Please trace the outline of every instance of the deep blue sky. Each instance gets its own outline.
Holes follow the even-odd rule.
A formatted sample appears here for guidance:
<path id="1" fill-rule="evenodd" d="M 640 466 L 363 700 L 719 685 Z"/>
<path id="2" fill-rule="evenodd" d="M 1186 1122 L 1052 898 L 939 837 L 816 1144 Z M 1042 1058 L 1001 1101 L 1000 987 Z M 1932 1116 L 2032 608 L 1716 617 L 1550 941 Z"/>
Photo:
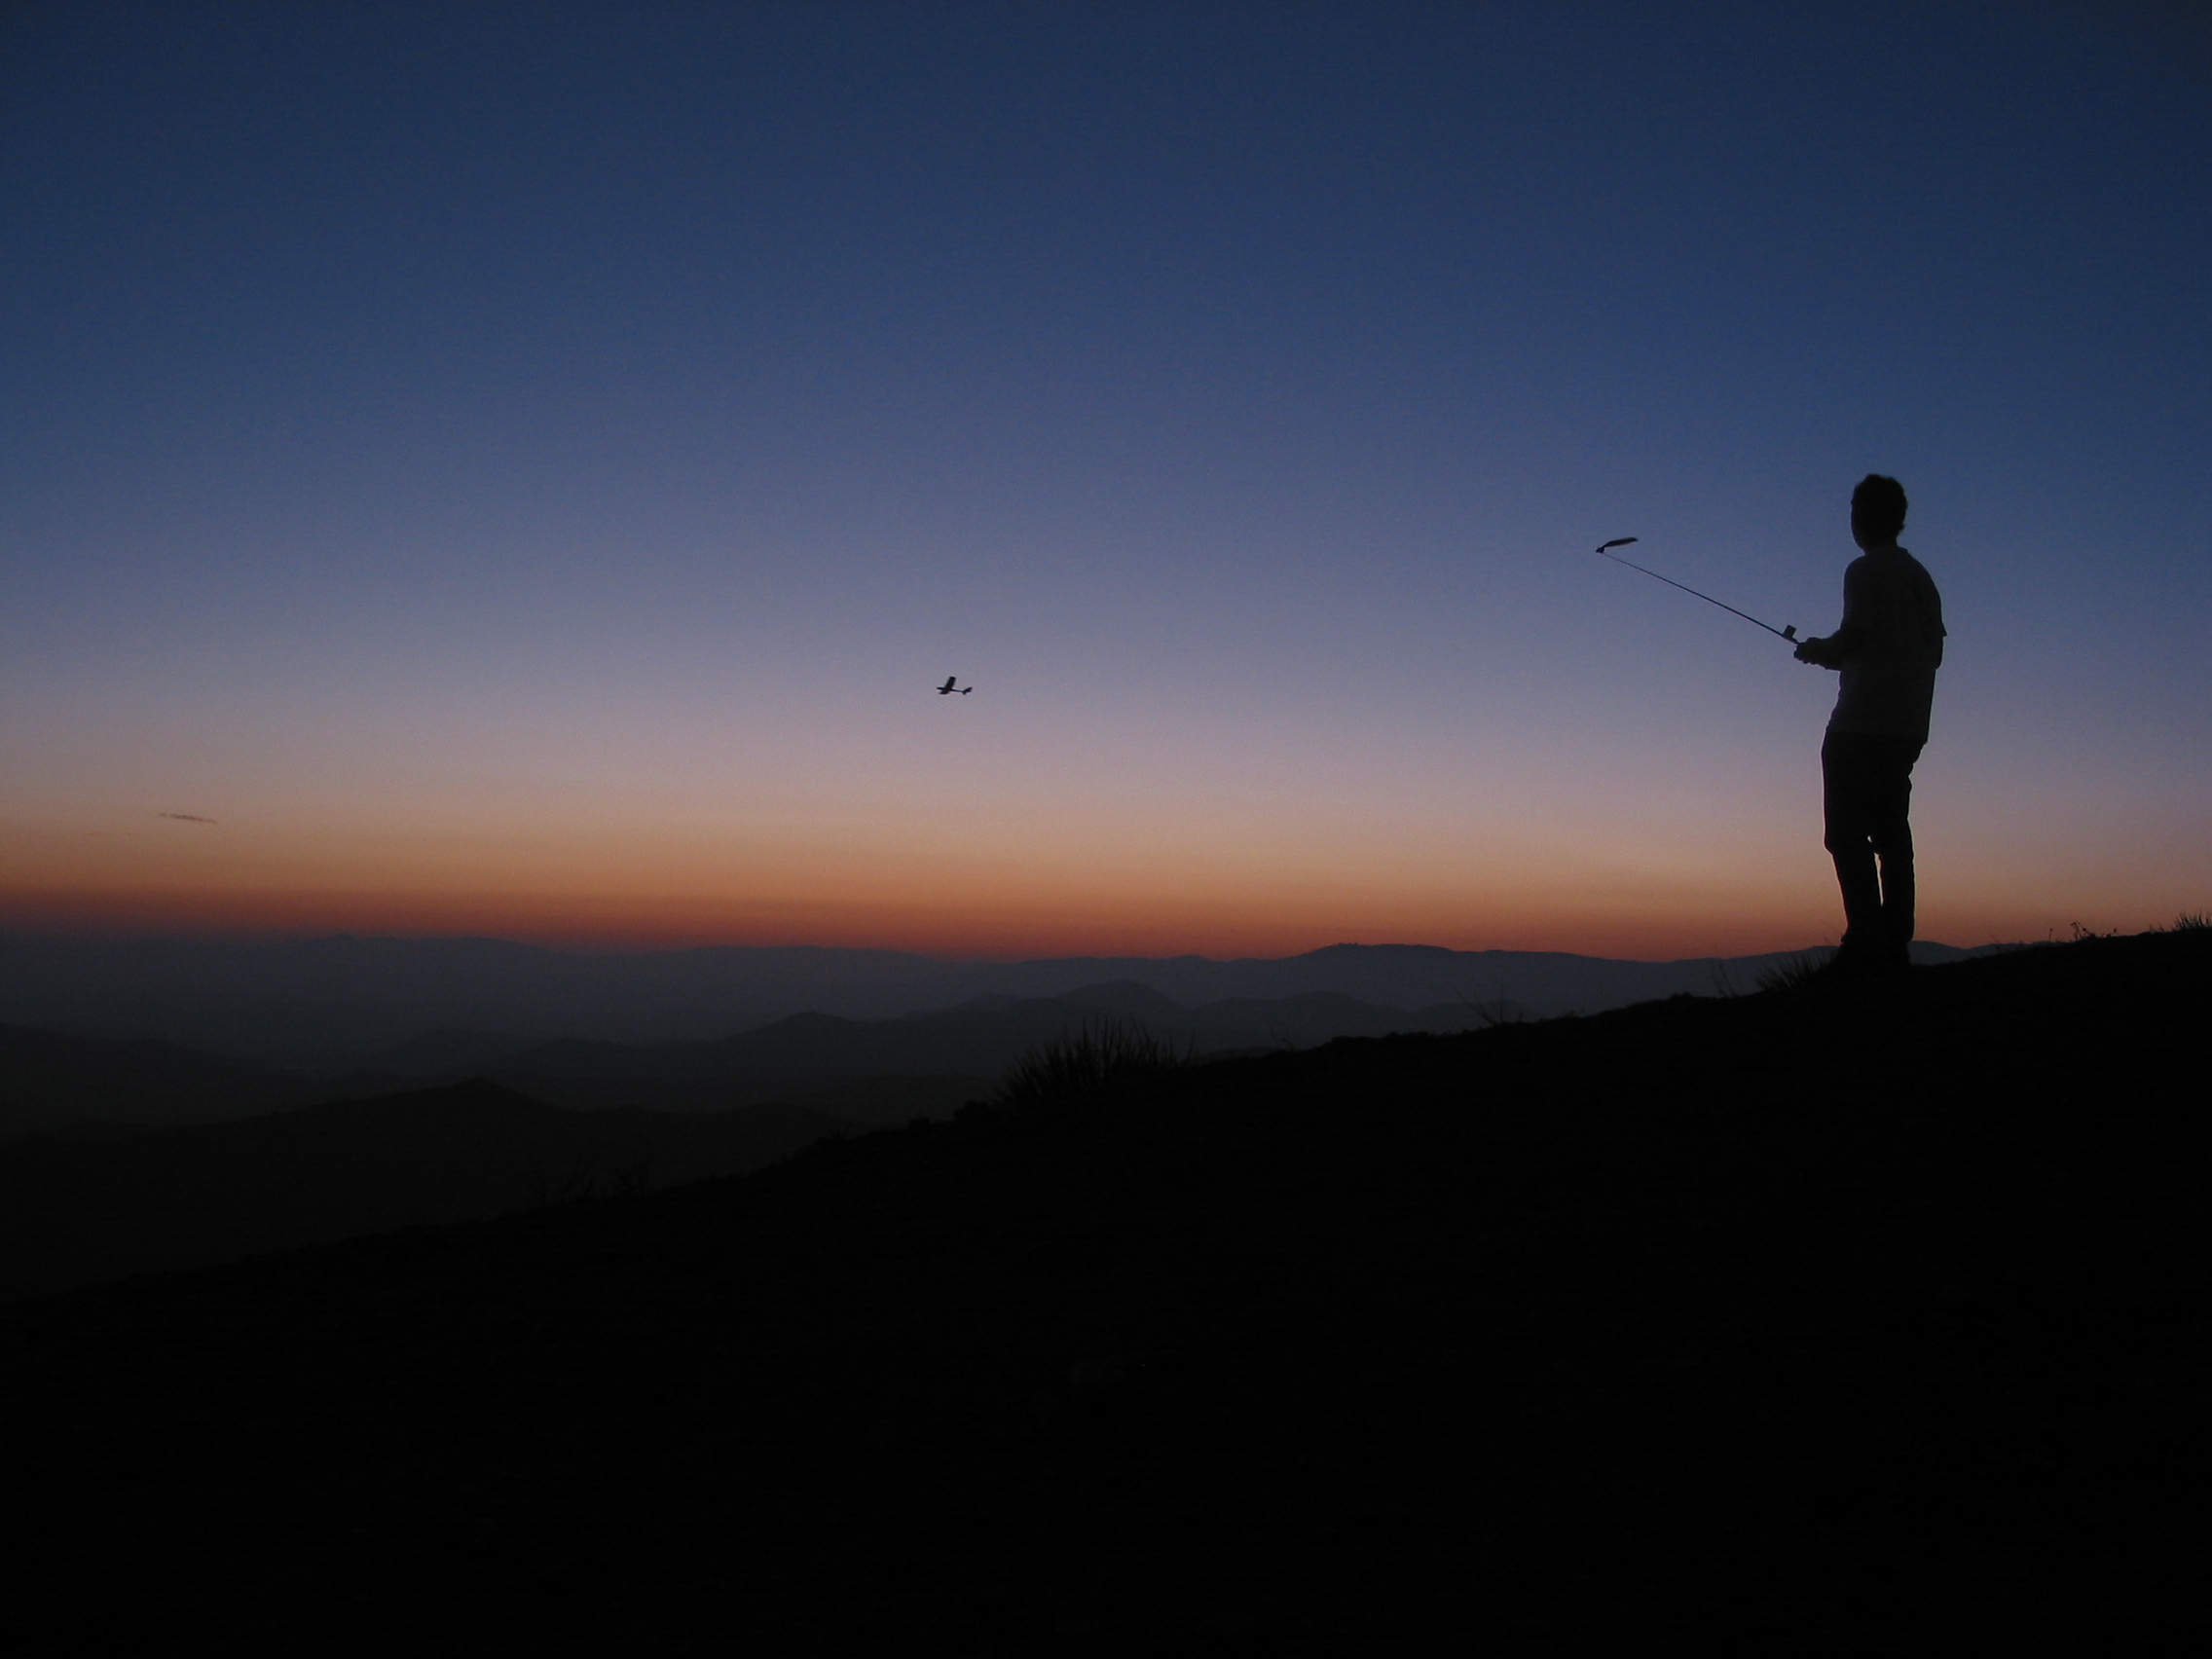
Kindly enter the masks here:
<path id="1" fill-rule="evenodd" d="M 969 951 L 1092 947 L 1293 949 L 1351 938 L 1685 953 L 1833 933 L 1814 753 L 1834 681 L 1735 620 L 1587 555 L 1605 537 L 1771 621 L 1834 625 L 1850 486 L 1869 468 L 1902 477 L 1954 630 L 1920 792 L 1927 935 L 1956 940 L 2157 920 L 2212 889 L 2206 558 L 2212 36 L 2191 12 L 2118 6 L 18 6 L 0 28 L 0 392 L 2 902 L 18 920 L 468 928 L 564 938 L 801 939 Z M 925 687 L 956 670 L 977 693 L 940 702 Z"/>

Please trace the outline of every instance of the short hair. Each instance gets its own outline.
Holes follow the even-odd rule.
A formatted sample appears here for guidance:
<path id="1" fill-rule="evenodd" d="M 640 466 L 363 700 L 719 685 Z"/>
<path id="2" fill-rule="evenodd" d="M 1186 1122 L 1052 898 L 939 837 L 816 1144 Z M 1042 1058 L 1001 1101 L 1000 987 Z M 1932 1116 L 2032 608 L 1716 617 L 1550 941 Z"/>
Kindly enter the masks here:
<path id="1" fill-rule="evenodd" d="M 1852 499 L 1851 510 L 1854 526 L 1872 535 L 1893 539 L 1903 530 L 1909 503 L 1901 484 L 1896 478 L 1870 473 L 1856 487 Z"/>

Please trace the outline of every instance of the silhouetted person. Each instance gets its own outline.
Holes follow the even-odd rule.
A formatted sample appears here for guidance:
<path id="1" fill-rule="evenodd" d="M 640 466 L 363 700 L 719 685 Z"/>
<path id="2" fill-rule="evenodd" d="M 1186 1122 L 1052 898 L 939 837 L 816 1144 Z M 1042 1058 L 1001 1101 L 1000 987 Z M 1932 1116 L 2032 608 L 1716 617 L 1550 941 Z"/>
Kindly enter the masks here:
<path id="1" fill-rule="evenodd" d="M 1802 641 L 1796 659 L 1841 672 L 1840 691 L 1822 749 L 1826 847 L 1834 859 L 1847 927 L 1835 964 L 1846 971 L 1893 972 L 1908 967 L 1916 900 L 1909 811 L 1911 773 L 1928 736 L 1934 686 L 1946 636 L 1937 589 L 1924 567 L 1897 542 L 1908 512 L 1905 492 L 1896 479 L 1870 474 L 1854 490 L 1851 534 L 1862 553 L 1845 572 L 1843 623 L 1832 636 Z"/>

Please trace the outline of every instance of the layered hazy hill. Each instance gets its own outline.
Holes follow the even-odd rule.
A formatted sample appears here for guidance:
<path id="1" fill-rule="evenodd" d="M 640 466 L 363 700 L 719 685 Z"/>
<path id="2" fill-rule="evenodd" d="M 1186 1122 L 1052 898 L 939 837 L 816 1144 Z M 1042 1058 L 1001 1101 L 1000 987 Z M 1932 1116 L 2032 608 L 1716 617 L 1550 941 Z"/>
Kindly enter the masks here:
<path id="1" fill-rule="evenodd" d="M 982 997 L 955 1009 L 927 1011 L 886 1020 L 855 1020 L 819 1013 L 791 1015 L 718 1041 L 639 1045 L 571 1039 L 540 1044 L 483 1033 L 441 1032 L 384 1052 L 371 1063 L 380 1069 L 451 1076 L 458 1056 L 486 1074 L 543 1084 L 564 1094 L 588 1094 L 583 1086 L 599 1080 L 612 1087 L 718 1079 L 818 1079 L 894 1074 L 996 1076 L 1029 1050 L 1069 1030 L 1105 1020 L 1134 1022 L 1198 1053 L 1308 1047 L 1341 1037 L 1472 1029 L 1530 1014 L 1515 1004 L 1446 1004 L 1408 1012 L 1323 991 L 1272 1001 L 1236 998 L 1189 1009 L 1132 980 L 1089 986 L 1053 998 Z"/>
<path id="2" fill-rule="evenodd" d="M 0 1299 L 19 1298 L 148 1272 L 172 1272 L 407 1227 L 452 1223 L 756 1169 L 854 1125 L 813 1107 L 769 1102 L 715 1112 L 570 1111 L 478 1081 L 381 1098 L 330 1102 L 229 1122 L 130 1133 L 39 1134 L 0 1147 Z"/>
<path id="3" fill-rule="evenodd" d="M 2212 1122 L 2200 1108 L 2212 936 L 2202 931 L 2014 951 L 1870 985 L 1658 1002 L 1577 1019 L 1339 1044 L 1139 1078 L 1121 1089 L 818 1146 L 753 1175 L 373 1239 L 0 1309 L 0 1466 L 35 1530 L 18 1549 L 11 1625 L 42 1650 L 795 1652 L 1819 1652 L 1950 1651 L 2194 1651 L 2202 1645 L 2203 1380 L 2212 1364 Z"/>
<path id="4" fill-rule="evenodd" d="M 1103 983 L 1134 983 L 1185 1007 L 1331 994 L 1403 1012 L 1506 1001 L 1539 1014 L 1597 1011 L 1668 995 L 1748 988 L 1774 957 L 1631 963 L 1561 953 L 1453 950 L 1421 945 L 1341 945 L 1283 959 L 1088 958 L 992 964 L 943 962 L 906 953 L 808 947 L 730 948 L 624 953 L 570 953 L 494 940 L 327 939 L 256 944 L 200 940 L 104 940 L 0 937 L 0 1021 L 100 1036 L 154 1037 L 278 1065 L 357 1066 L 381 1051 L 438 1030 L 642 1043 L 717 1040 L 799 1013 L 865 1020 L 957 1007 L 980 998 L 1051 999 Z M 1960 953 L 1933 943 L 1918 947 L 1925 961 L 1950 960 Z"/>
<path id="5" fill-rule="evenodd" d="M 1124 978 L 1043 998 L 985 992 L 954 1007 L 867 1021 L 810 1011 L 715 1040 L 642 1044 L 445 1028 L 415 1035 L 333 1075 L 224 1056 L 155 1038 L 99 1038 L 0 1025 L 0 1298 L 36 1294 L 131 1273 L 187 1268 L 405 1226 L 485 1219 L 617 1181 L 639 1188 L 754 1169 L 821 1137 L 949 1117 L 965 1102 L 992 1095 L 999 1076 L 1039 1046 L 1101 1020 L 1136 1022 L 1189 1055 L 1293 1051 L 1346 1037 L 1459 1032 L 1530 1016 L 1509 1000 L 1449 1002 L 1407 1011 L 1326 990 L 1187 1006 L 1138 980 Z M 1391 953 L 1323 953 L 1286 965 L 1302 973 L 1342 968 L 1401 984 L 1406 965 Z"/>
<path id="6" fill-rule="evenodd" d="M 1190 1010 L 1142 985 L 1127 981 L 1086 987 L 1059 998 L 980 997 L 961 1007 L 880 1020 L 856 1020 L 816 1013 L 791 1015 L 719 1040 L 632 1044 L 575 1038 L 552 1040 L 451 1028 L 426 1032 L 367 1055 L 354 1067 L 328 1074 L 214 1054 L 160 1039 L 90 1037 L 0 1025 L 0 1137 L 89 1123 L 116 1130 L 210 1122 L 342 1096 L 388 1095 L 424 1083 L 492 1076 L 552 1103 L 580 1107 L 640 1107 L 667 1111 L 714 1111 L 774 1099 L 816 1105 L 861 1124 L 903 1123 L 915 1116 L 944 1116 L 964 1100 L 990 1091 L 992 1080 L 1033 1047 L 1090 1022 L 1132 1019 L 1193 1053 L 1305 1047 L 1342 1036 L 1464 1029 L 1528 1014 L 1512 1003 L 1444 1005 L 1409 1013 L 1325 992 L 1267 1002 L 1239 998 Z"/>
<path id="7" fill-rule="evenodd" d="M 154 1038 L 107 1039 L 0 1025 L 0 1139 L 90 1122 L 115 1126 L 166 1127 L 251 1115 L 324 1098 L 336 1090 L 328 1084 Z"/>
<path id="8" fill-rule="evenodd" d="M 1138 1022 L 1190 1054 L 1286 1048 L 1398 1030 L 1458 1030 L 1517 1015 L 1510 1008 L 1445 1007 L 1410 1014 L 1321 992 L 1275 1002 L 1231 1001 L 1193 1011 L 1130 981 L 1048 999 L 983 997 L 964 1008 L 872 1022 L 800 1014 L 720 1042 L 628 1045 L 440 1030 L 393 1047 L 361 1070 L 336 1080 L 275 1070 L 155 1040 L 94 1039 L 0 1026 L 0 1298 L 36 1294 L 136 1272 L 181 1269 L 411 1225 L 483 1219 L 618 1184 L 639 1189 L 754 1169 L 824 1136 L 952 1116 L 963 1103 L 994 1093 L 997 1076 L 1036 1047 L 1103 1018 Z"/>

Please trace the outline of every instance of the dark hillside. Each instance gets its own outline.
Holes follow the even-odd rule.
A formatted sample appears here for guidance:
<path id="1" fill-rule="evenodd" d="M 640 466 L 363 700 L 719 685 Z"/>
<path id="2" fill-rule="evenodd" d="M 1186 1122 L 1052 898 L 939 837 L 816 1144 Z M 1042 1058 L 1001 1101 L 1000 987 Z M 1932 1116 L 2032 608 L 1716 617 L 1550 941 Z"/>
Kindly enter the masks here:
<path id="1" fill-rule="evenodd" d="M 250 1652 L 1695 1652 L 2195 1651 L 2212 1461 L 2206 1427 L 2208 1177 L 2202 1036 L 2212 935 L 2196 931 L 2033 949 L 1917 972 L 1900 983 L 1660 1004 L 1462 1036 L 1369 1040 L 1185 1072 L 1139 1093 L 830 1143 L 757 1175 L 462 1228 L 428 1230 L 0 1310 L 0 1466 L 18 1513 L 39 1518 L 12 1622 L 63 1621 L 70 1651 Z"/>

